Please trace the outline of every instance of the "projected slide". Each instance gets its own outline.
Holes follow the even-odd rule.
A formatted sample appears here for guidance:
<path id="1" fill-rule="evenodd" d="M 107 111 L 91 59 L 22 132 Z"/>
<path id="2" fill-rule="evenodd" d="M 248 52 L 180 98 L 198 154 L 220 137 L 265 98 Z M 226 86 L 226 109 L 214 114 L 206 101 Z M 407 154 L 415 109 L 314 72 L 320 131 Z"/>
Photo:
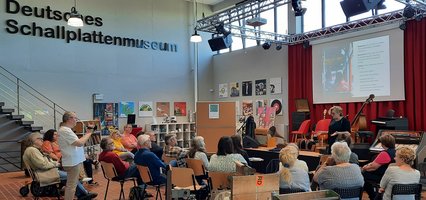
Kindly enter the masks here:
<path id="1" fill-rule="evenodd" d="M 354 37 L 343 40 L 339 40 L 313 45 L 313 81 L 314 103 L 331 103 L 354 102 L 363 102 L 371 93 L 376 96 L 375 101 L 404 100 L 404 89 L 403 56 L 403 35 L 395 29 L 391 31 Z"/>

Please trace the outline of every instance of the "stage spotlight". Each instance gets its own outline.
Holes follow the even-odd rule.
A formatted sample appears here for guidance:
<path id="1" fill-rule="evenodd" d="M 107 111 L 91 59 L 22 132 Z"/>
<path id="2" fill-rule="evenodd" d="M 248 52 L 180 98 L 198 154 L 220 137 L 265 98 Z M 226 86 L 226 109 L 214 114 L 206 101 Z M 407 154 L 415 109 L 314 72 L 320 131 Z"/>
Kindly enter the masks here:
<path id="1" fill-rule="evenodd" d="M 301 4 L 301 0 L 292 0 L 291 2 L 293 9 L 295 13 L 295 16 L 301 16 L 305 14 L 303 13 L 305 13 L 307 9 L 306 8 L 302 8 Z"/>
<path id="2" fill-rule="evenodd" d="M 310 43 L 309 40 L 305 40 L 304 42 L 303 40 L 303 46 L 305 49 L 310 47 Z"/>
<path id="3" fill-rule="evenodd" d="M 421 21 L 423 17 L 423 14 L 418 14 L 415 18 L 416 21 Z"/>
<path id="4" fill-rule="evenodd" d="M 277 43 L 276 46 L 276 50 L 278 50 L 278 51 L 282 49 L 282 44 L 281 43 Z"/>
<path id="5" fill-rule="evenodd" d="M 416 12 L 412 5 L 408 4 L 407 4 L 403 11 L 403 16 L 407 18 L 411 18 L 414 17 L 414 16 Z"/>
<path id="6" fill-rule="evenodd" d="M 271 46 L 271 43 L 268 41 L 266 41 L 263 45 L 262 43 L 262 48 L 263 46 L 264 50 L 268 50 Z"/>

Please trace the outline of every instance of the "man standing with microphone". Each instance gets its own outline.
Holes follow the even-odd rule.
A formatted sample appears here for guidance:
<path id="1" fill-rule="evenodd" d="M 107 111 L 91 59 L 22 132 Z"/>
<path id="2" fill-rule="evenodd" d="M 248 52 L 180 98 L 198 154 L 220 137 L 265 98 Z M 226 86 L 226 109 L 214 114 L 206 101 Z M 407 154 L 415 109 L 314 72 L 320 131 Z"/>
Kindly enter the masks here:
<path id="1" fill-rule="evenodd" d="M 83 137 L 79 138 L 77 136 L 72 130 L 76 125 L 78 119 L 75 113 L 70 111 L 66 111 L 62 118 L 62 122 L 58 131 L 59 136 L 58 141 L 62 154 L 62 165 L 64 169 L 67 173 L 67 179 L 64 200 L 73 200 L 75 192 L 77 183 L 79 179 L 80 170 L 82 166 L 82 162 L 86 160 L 84 152 L 84 145 L 92 135 L 92 132 L 87 132 Z M 87 193 L 87 200 L 95 197 L 98 195 L 95 193 Z"/>

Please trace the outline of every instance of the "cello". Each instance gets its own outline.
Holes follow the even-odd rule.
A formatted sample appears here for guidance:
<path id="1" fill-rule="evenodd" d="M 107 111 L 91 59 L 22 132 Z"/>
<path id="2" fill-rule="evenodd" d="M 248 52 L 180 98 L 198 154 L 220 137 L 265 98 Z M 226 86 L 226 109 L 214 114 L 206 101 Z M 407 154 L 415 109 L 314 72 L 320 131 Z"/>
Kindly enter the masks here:
<path id="1" fill-rule="evenodd" d="M 361 130 L 362 131 L 367 130 L 367 122 L 366 117 L 363 113 L 362 115 L 362 111 L 366 105 L 374 101 L 375 96 L 374 94 L 370 94 L 368 98 L 366 100 L 362 105 L 360 109 L 355 116 L 353 121 L 351 123 L 351 136 L 353 140 L 354 140 L 356 144 L 357 142 L 356 138 L 358 137 L 356 134 L 357 132 Z"/>

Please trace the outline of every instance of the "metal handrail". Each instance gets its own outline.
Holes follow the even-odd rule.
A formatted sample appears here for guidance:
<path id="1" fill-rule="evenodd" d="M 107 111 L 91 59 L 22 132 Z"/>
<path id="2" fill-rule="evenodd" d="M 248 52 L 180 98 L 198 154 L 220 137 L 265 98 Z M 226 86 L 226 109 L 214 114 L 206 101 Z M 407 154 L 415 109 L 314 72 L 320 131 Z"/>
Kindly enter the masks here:
<path id="1" fill-rule="evenodd" d="M 56 123 L 57 121 L 56 117 L 57 113 L 62 114 L 67 110 L 65 109 L 41 93 L 21 79 L 0 65 L 0 75 L 6 78 L 6 80 L 10 81 L 12 84 L 9 85 L 9 88 L 6 84 L 2 85 L 13 93 L 15 90 L 11 89 L 16 85 L 16 92 L 17 93 L 13 94 L 8 93 L 9 96 L 13 98 L 13 101 L 8 98 L 12 103 L 16 103 L 17 113 L 20 114 L 20 110 L 23 109 L 26 113 L 29 110 L 32 112 L 36 110 L 31 108 L 37 108 L 37 105 L 31 102 L 30 98 L 33 98 L 39 101 L 43 106 L 39 106 L 53 111 L 53 121 L 53 126 L 56 127 Z M 40 116 L 39 119 L 42 119 L 45 123 L 44 119 L 49 119 L 52 115 L 48 115 L 44 116 Z M 25 97 L 22 93 L 28 94 Z M 16 99 L 12 97 L 16 95 Z M 28 109 L 26 112 L 24 109 Z M 19 104 L 23 103 L 23 105 Z M 29 105 L 25 104 L 28 103 Z"/>

